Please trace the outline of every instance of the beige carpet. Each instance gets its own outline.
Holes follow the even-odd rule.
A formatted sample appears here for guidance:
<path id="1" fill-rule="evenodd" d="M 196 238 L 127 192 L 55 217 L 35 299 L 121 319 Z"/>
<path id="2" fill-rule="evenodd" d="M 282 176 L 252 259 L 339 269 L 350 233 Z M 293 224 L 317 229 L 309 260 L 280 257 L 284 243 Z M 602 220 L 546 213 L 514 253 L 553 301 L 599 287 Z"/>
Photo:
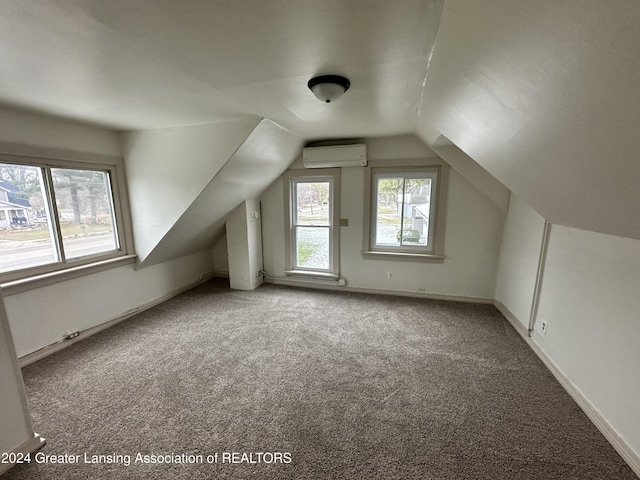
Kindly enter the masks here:
<path id="1" fill-rule="evenodd" d="M 233 291 L 217 279 L 23 369 L 36 430 L 49 440 L 41 454 L 74 456 L 81 464 L 32 463 L 14 468 L 1 480 L 36 479 L 248 479 L 630 479 L 636 477 L 493 306 L 336 292 L 325 292 L 266 285 L 253 292 Z M 143 463 L 158 455 L 165 463 Z"/>

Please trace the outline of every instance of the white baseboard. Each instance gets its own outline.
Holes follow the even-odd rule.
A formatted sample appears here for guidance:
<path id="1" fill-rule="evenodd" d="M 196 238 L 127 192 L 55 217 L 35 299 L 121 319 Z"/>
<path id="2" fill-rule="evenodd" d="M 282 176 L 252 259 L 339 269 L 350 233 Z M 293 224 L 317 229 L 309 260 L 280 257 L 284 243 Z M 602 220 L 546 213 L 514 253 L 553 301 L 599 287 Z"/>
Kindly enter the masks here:
<path id="1" fill-rule="evenodd" d="M 223 270 L 215 270 L 214 272 L 214 276 L 217 278 L 229 278 L 229 271 Z"/>
<path id="2" fill-rule="evenodd" d="M 207 281 L 217 276 L 212 272 L 201 275 L 197 281 L 172 291 L 152 301 L 130 310 L 118 316 L 93 327 L 80 331 L 80 335 L 72 339 L 64 339 L 23 356 L 18 359 L 20 369 L 50 355 L 88 337 L 113 326 L 135 315 L 162 303 Z"/>
<path id="3" fill-rule="evenodd" d="M 45 445 L 46 439 L 42 437 L 35 432 L 33 437 L 11 451 L 10 453 L 14 453 L 19 455 L 24 454 L 32 453 L 36 451 Z M 0 475 L 4 474 L 7 471 L 16 465 L 16 463 L 0 463 Z"/>
<path id="4" fill-rule="evenodd" d="M 556 379 L 583 411 L 638 477 L 640 477 L 640 457 L 625 441 L 598 411 L 595 407 L 570 380 L 536 343 L 532 337 L 529 337 L 527 329 L 508 308 L 499 301 L 494 302 L 496 307 L 504 316 L 514 328 L 519 333 L 529 346 L 550 371 Z"/>
<path id="5" fill-rule="evenodd" d="M 306 279 L 296 279 L 285 277 L 279 278 L 267 277 L 263 279 L 265 283 L 302 287 L 317 289 L 372 294 L 398 296 L 462 302 L 488 304 L 493 304 L 493 299 L 478 297 L 462 296 L 443 294 L 437 294 L 417 292 L 411 292 L 395 290 L 364 288 L 360 287 L 342 286 L 337 285 L 335 280 L 329 281 Z"/>

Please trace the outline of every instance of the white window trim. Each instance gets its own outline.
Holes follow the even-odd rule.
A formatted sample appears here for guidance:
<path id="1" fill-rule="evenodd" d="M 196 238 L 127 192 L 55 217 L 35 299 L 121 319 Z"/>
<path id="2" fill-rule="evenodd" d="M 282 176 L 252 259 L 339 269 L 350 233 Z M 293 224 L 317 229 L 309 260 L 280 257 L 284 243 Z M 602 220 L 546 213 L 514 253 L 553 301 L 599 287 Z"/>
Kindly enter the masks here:
<path id="1" fill-rule="evenodd" d="M 119 266 L 125 263 L 132 263 L 135 259 L 130 216 L 124 176 L 124 164 L 122 158 L 108 155 L 90 154 L 37 147 L 0 143 L 0 163 L 6 163 L 49 168 L 62 168 L 100 170 L 107 171 L 110 178 L 119 249 L 114 251 L 28 268 L 0 273 L 0 284 L 5 292 L 15 293 L 55 283 L 79 276 L 79 272 L 85 274 Z"/>
<path id="2" fill-rule="evenodd" d="M 339 278 L 340 268 L 339 243 L 340 187 L 340 168 L 331 169 L 315 169 L 311 172 L 307 170 L 288 170 L 283 174 L 285 209 L 285 274 L 291 276 L 299 275 L 322 278 Z M 293 219 L 294 190 L 292 186 L 294 181 L 298 179 L 316 179 L 320 181 L 328 178 L 332 180 L 332 195 L 329 202 L 331 223 L 330 266 L 328 270 L 321 269 L 295 268 L 295 262 L 294 236 Z"/>
<path id="3" fill-rule="evenodd" d="M 371 258 L 401 260 L 442 262 L 444 258 L 444 242 L 446 207 L 446 202 L 448 187 L 449 166 L 438 158 L 428 158 L 426 159 L 414 159 L 393 161 L 370 161 L 369 166 L 365 168 L 365 195 L 363 219 L 363 242 L 362 255 L 366 258 Z M 432 224 L 431 248 L 425 247 L 376 247 L 374 243 L 375 228 L 374 213 L 375 192 L 374 183 L 377 174 L 391 175 L 395 173 L 399 175 L 405 175 L 413 172 L 437 172 L 437 181 L 433 201 L 435 201 L 435 220 Z"/>

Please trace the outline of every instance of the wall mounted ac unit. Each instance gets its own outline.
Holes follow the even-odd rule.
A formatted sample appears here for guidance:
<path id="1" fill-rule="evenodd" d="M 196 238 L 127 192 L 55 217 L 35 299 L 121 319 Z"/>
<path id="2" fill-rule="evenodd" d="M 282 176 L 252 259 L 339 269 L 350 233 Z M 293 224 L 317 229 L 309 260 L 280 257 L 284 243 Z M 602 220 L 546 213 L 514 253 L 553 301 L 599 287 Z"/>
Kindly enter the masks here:
<path id="1" fill-rule="evenodd" d="M 308 147 L 303 149 L 303 161 L 305 168 L 331 168 L 338 167 L 367 166 L 367 159 L 366 144 L 354 144 L 350 145 L 325 146 L 313 147 Z"/>

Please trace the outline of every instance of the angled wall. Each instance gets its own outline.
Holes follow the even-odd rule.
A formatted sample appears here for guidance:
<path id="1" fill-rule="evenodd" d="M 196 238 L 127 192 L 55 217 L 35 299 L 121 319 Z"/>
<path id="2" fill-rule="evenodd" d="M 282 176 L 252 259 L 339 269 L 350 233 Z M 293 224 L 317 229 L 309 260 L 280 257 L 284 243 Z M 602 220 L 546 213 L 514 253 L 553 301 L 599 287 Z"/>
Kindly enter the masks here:
<path id="1" fill-rule="evenodd" d="M 636 473 L 640 474 L 640 419 L 635 401 L 640 393 L 640 377 L 638 373 L 640 334 L 638 295 L 640 276 L 640 216 L 640 161 L 640 137 L 637 133 L 640 117 L 640 2 L 623 0 L 614 4 L 594 0 L 521 2 L 446 0 L 423 94 L 423 101 L 417 123 L 417 135 L 434 148 L 458 148 L 513 192 L 504 230 L 496 290 L 497 303 Z M 540 258 L 545 220 L 551 223 L 546 260 Z M 535 327 L 530 338 L 525 335 L 534 304 Z M 543 273 L 538 298 L 534 298 L 537 269 Z M 544 319 L 548 326 L 546 335 L 539 329 Z"/>
<path id="2" fill-rule="evenodd" d="M 442 135 L 448 137 L 452 142 L 552 223 L 626 237 L 640 238 L 640 196 L 637 191 L 640 180 L 640 137 L 637 133 L 640 114 L 640 2 L 628 0 L 611 3 L 594 0 L 518 2 L 507 0 L 490 0 L 479 2 L 447 0 L 443 8 L 434 51 L 427 75 L 416 132 L 430 146 Z"/>
<path id="3" fill-rule="evenodd" d="M 638 315 L 640 308 L 640 241 L 555 225 L 551 225 L 547 254 L 541 266 L 543 273 L 534 330 L 528 340 L 592 420 L 636 473 L 640 475 L 640 412 L 637 407 L 637 399 L 640 392 L 640 375 L 637 367 L 640 363 L 640 323 Z M 519 198 L 513 195 L 505 226 L 496 295 L 497 305 L 525 336 L 534 299 L 534 288 L 545 219 Z M 540 329 L 543 320 L 547 325 L 546 334 Z"/>
<path id="4" fill-rule="evenodd" d="M 196 199 L 217 173 L 261 121 L 257 118 L 145 131 L 135 131 L 122 134 L 123 146 L 136 252 L 142 263 Z"/>
<path id="5" fill-rule="evenodd" d="M 458 171 L 461 175 L 475 186 L 503 211 L 507 212 L 509 206 L 510 190 L 502 184 L 470 157 L 455 145 L 451 145 L 449 140 L 440 135 L 439 139 L 430 147 L 452 167 Z M 439 140 L 444 140 L 445 145 L 439 145 Z"/>
<path id="6" fill-rule="evenodd" d="M 225 219 L 243 201 L 258 197 L 277 177 L 281 175 L 300 153 L 303 143 L 301 139 L 269 120 L 262 120 L 227 159 L 223 166 L 201 188 L 199 193 L 184 210 L 164 235 L 142 261 L 143 266 L 150 265 L 180 256 L 212 248 L 223 235 Z M 204 178 L 194 178 L 200 185 Z"/>

